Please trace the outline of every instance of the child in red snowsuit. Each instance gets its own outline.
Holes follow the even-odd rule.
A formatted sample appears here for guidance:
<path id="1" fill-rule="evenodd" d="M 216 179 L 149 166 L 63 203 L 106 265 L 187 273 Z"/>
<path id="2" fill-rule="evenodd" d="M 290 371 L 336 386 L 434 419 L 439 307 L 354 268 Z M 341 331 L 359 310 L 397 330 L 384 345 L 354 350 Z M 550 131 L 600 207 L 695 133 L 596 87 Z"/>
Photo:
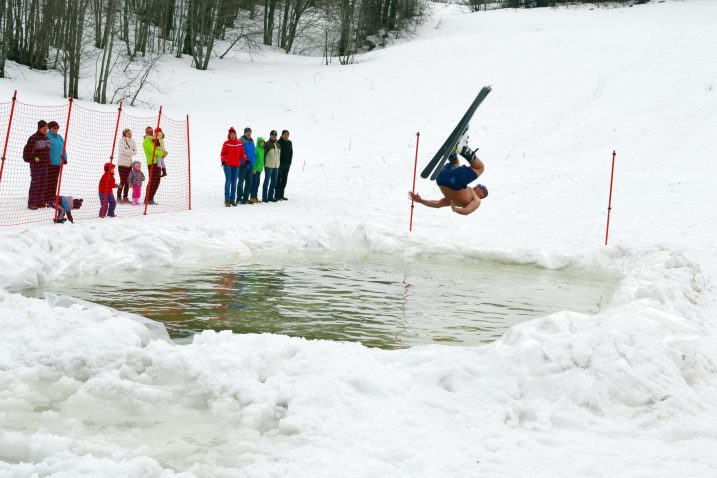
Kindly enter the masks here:
<path id="1" fill-rule="evenodd" d="M 115 211 L 116 203 L 113 191 L 117 186 L 114 175 L 115 165 L 111 163 L 106 163 L 104 166 L 104 173 L 99 182 L 99 196 L 101 207 L 98 215 L 104 219 L 107 208 L 109 207 L 108 216 L 111 217 L 115 217 Z"/>

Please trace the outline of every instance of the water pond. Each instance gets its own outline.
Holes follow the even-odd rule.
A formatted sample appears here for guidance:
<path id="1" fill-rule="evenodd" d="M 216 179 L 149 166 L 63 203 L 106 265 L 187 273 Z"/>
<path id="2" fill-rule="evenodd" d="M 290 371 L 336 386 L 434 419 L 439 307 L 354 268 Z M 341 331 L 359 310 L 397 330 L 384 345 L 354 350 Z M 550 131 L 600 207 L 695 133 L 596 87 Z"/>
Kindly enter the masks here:
<path id="1" fill-rule="evenodd" d="M 480 344 L 497 340 L 511 325 L 563 310 L 591 313 L 598 312 L 611 296 L 618 279 L 584 272 L 547 270 L 536 267 L 484 262 L 455 263 L 453 259 L 397 258 L 381 255 L 316 255 L 251 258 L 232 265 L 209 265 L 199 268 L 180 268 L 118 273 L 114 276 L 49 283 L 35 289 L 22 291 L 27 295 L 41 297 L 47 292 L 69 295 L 163 322 L 172 338 L 185 338 L 206 329 L 231 330 L 237 333 L 272 333 L 316 339 L 360 342 L 370 347 L 399 348 L 428 343 L 459 344 Z"/>

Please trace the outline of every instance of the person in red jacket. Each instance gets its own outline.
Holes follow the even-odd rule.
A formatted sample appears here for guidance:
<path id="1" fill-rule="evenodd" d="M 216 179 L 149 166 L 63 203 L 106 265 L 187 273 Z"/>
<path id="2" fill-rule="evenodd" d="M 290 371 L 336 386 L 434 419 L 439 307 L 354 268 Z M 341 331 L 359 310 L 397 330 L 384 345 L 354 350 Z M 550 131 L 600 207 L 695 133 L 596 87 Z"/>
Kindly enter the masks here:
<path id="1" fill-rule="evenodd" d="M 224 193 L 225 199 L 224 204 L 226 207 L 237 206 L 236 200 L 237 184 L 240 166 L 249 161 L 244 149 L 242 141 L 237 139 L 236 130 L 231 126 L 228 133 L 228 140 L 224 142 L 221 152 L 221 165 L 223 168 L 225 176 L 225 188 Z"/>
<path id="2" fill-rule="evenodd" d="M 115 217 L 115 211 L 116 203 L 113 191 L 117 186 L 114 175 L 115 165 L 111 163 L 106 163 L 104 166 L 104 173 L 99 182 L 99 196 L 101 207 L 98 216 L 104 218 L 107 209 L 109 206 L 108 215 L 110 217 Z"/>

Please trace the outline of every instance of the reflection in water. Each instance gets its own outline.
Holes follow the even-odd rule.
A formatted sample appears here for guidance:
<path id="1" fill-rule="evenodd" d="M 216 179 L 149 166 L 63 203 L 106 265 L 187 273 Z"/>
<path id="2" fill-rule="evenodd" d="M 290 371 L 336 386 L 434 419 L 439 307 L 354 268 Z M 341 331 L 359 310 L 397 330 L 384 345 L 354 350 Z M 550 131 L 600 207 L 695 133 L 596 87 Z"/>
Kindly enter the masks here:
<path id="1" fill-rule="evenodd" d="M 98 278 L 91 282 L 58 282 L 26 293 L 39 296 L 45 291 L 70 295 L 162 321 L 173 338 L 186 337 L 206 329 L 229 330 L 239 333 L 275 333 L 317 339 L 359 341 L 368 346 L 395 348 L 427 343 L 477 344 L 495 340 L 511 325 L 560 310 L 596 312 L 614 288 L 614 282 L 602 277 L 522 266 L 476 263 L 459 267 L 446 263 L 423 260 L 402 260 L 373 255 L 357 257 L 309 257 L 274 260 L 199 270 L 146 271 L 123 274 L 120 281 Z"/>

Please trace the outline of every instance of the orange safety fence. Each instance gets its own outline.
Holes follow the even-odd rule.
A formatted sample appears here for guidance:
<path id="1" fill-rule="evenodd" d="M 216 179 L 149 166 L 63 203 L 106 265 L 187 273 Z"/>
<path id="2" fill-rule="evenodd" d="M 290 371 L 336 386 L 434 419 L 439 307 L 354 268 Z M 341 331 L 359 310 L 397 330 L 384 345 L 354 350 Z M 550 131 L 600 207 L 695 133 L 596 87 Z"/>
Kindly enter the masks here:
<path id="1" fill-rule="evenodd" d="M 189 117 L 181 121 L 172 119 L 159 113 L 153 116 L 137 117 L 123 112 L 121 103 L 116 111 L 95 111 L 70 100 L 66 104 L 51 106 L 26 104 L 16 100 L 16 94 L 10 102 L 0 102 L 0 149 L 2 156 L 0 166 L 0 226 L 5 226 L 44 221 L 53 221 L 56 217 L 56 206 L 63 204 L 58 197 L 67 196 L 83 200 L 80 208 L 71 211 L 74 220 L 98 218 L 102 212 L 111 217 L 111 202 L 106 194 L 101 200 L 100 183 L 106 162 L 116 164 L 114 178 L 118 186 L 130 171 L 131 161 L 139 161 L 144 176 L 138 205 L 132 205 L 132 186 L 113 189 L 113 196 L 116 202 L 114 214 L 118 217 L 191 210 L 191 193 L 189 137 Z M 26 149 L 30 136 L 38 132 L 39 120 L 59 123 L 57 134 L 63 138 L 64 144 L 49 132 L 45 135 L 51 148 L 49 157 L 43 147 L 42 136 L 36 136 L 30 147 Z M 150 168 L 147 164 L 160 162 L 161 153 L 154 136 L 147 140 L 149 145 L 145 154 L 145 128 L 149 126 L 154 130 L 159 123 L 163 134 L 165 172 L 157 166 Z M 136 153 L 133 157 L 120 153 L 131 149 L 133 139 Z M 128 129 L 132 132 L 131 139 L 122 132 Z M 122 201 L 126 194 L 128 202 Z"/>

